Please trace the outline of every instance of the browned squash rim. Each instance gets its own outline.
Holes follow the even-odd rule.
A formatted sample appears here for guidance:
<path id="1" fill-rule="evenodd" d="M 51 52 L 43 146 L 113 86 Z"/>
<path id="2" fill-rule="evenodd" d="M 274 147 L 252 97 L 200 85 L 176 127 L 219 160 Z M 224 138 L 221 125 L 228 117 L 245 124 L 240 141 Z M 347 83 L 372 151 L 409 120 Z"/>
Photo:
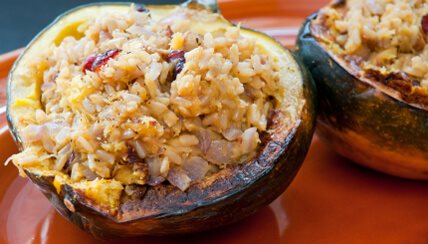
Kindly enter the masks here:
<path id="1" fill-rule="evenodd" d="M 362 69 L 360 66 L 361 58 L 353 55 L 337 54 L 332 51 L 329 47 L 329 45 L 334 42 L 324 36 L 328 32 L 328 28 L 321 23 L 321 25 L 316 25 L 314 21 L 318 18 L 318 13 L 312 16 L 309 28 L 311 34 L 329 55 L 332 59 L 345 69 L 348 73 L 357 78 L 363 82 L 372 86 L 378 90 L 395 99 L 401 101 L 410 105 L 410 106 L 424 110 L 428 110 L 428 95 L 419 89 L 418 88 L 420 81 L 412 77 L 403 71 L 399 72 L 392 72 L 385 74 L 373 69 Z M 346 1 L 334 1 L 327 6 L 345 11 L 345 5 Z"/>

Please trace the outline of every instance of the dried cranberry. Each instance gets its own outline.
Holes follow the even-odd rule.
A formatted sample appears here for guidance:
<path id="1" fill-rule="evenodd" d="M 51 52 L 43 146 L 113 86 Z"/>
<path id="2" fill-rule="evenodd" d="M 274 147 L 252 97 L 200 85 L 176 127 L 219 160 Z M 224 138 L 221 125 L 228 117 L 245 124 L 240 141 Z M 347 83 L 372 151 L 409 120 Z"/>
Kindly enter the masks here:
<path id="1" fill-rule="evenodd" d="M 171 62 L 178 59 L 184 59 L 184 57 L 185 51 L 183 50 L 173 50 L 171 51 L 170 51 L 167 57 L 167 61 L 170 62 Z"/>
<path id="2" fill-rule="evenodd" d="M 185 63 L 185 59 L 184 54 L 185 56 L 185 51 L 183 50 L 171 50 L 167 57 L 167 61 L 170 63 L 175 62 L 174 73 L 174 78 L 173 76 L 174 80 L 177 74 L 178 75 L 183 69 Z"/>
<path id="3" fill-rule="evenodd" d="M 86 73 L 86 70 L 93 71 L 91 72 L 96 72 L 111 59 L 115 57 L 119 54 L 121 50 L 119 49 L 113 49 L 104 53 L 96 55 L 92 55 L 86 60 L 83 68 L 83 72 Z"/>
<path id="4" fill-rule="evenodd" d="M 85 62 L 83 68 L 84 73 L 86 73 L 86 70 L 92 70 L 92 66 L 96 58 L 96 55 L 92 55 L 88 57 Z"/>
<path id="5" fill-rule="evenodd" d="M 425 34 L 428 35 L 428 14 L 424 16 L 423 15 L 421 22 L 422 29 Z"/>
<path id="6" fill-rule="evenodd" d="M 183 70 L 185 61 L 180 59 L 176 64 L 174 70 L 176 75 L 177 75 Z"/>
<path id="7" fill-rule="evenodd" d="M 136 11 L 144 13 L 148 13 L 150 11 L 144 7 L 144 5 L 138 4 L 137 4 L 135 6 Z"/>
<path id="8" fill-rule="evenodd" d="M 92 70 L 97 71 L 100 67 L 104 65 L 111 59 L 115 57 L 119 54 L 121 50 L 117 49 L 114 49 L 110 50 L 97 56 L 93 63 L 92 67 Z"/>

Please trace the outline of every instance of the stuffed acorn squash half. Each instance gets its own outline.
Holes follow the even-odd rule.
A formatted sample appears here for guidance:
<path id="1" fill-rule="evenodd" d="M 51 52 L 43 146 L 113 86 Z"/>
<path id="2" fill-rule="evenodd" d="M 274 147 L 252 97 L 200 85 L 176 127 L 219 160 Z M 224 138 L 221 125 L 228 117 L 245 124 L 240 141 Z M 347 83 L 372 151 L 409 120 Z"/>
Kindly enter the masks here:
<path id="1" fill-rule="evenodd" d="M 34 182 L 63 216 L 98 237 L 179 234 L 211 229 L 239 220 L 272 201 L 282 193 L 296 174 L 308 150 L 313 133 L 315 112 L 314 101 L 314 86 L 310 78 L 291 53 L 272 38 L 258 32 L 232 25 L 217 12 L 216 4 L 203 5 L 196 2 L 189 2 L 183 5 L 145 6 L 130 4 L 103 3 L 84 6 L 71 10 L 57 19 L 31 42 L 14 66 L 9 78 L 7 111 L 10 128 L 22 152 L 9 158 L 20 170 Z"/>
<path id="2" fill-rule="evenodd" d="M 428 5 L 422 1 L 364 1 L 349 0 L 345 1 L 335 1 L 307 19 L 298 37 L 298 53 L 314 78 L 319 92 L 320 102 L 320 112 L 318 127 L 320 136 L 342 155 L 371 168 L 397 176 L 414 179 L 428 179 L 428 33 Z"/>

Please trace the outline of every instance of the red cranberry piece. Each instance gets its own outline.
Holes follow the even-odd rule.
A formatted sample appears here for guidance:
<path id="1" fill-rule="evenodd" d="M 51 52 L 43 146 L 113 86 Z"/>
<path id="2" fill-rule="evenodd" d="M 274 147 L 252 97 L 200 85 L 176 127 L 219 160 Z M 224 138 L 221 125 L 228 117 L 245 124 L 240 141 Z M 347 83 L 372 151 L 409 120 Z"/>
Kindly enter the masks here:
<path id="1" fill-rule="evenodd" d="M 178 59 L 184 59 L 185 50 L 184 52 L 184 50 L 174 50 L 170 51 L 167 57 L 167 62 L 171 62 Z"/>
<path id="2" fill-rule="evenodd" d="M 428 35 L 428 14 L 424 16 L 423 17 L 421 21 L 421 24 L 423 32 L 427 35 Z"/>
<path id="3" fill-rule="evenodd" d="M 109 60 L 115 57 L 119 54 L 121 50 L 119 49 L 113 49 L 104 53 L 90 56 L 86 61 L 83 68 L 84 73 L 86 73 L 86 69 L 87 70 L 94 72 L 98 72 L 101 67 L 102 66 L 106 64 Z"/>
<path id="4" fill-rule="evenodd" d="M 177 75 L 182 71 L 184 67 L 185 61 L 184 59 L 179 59 L 175 66 L 174 71 L 175 71 L 175 75 Z"/>
<path id="5" fill-rule="evenodd" d="M 92 71 L 97 71 L 99 70 L 101 66 L 105 65 L 109 60 L 117 56 L 120 52 L 120 50 L 118 49 L 113 49 L 111 50 L 110 50 L 97 56 L 93 63 L 92 67 Z"/>
<path id="6" fill-rule="evenodd" d="M 96 55 L 92 55 L 88 57 L 85 62 L 83 67 L 83 71 L 86 75 L 86 70 L 92 70 L 92 66 L 96 58 Z"/>
<path id="7" fill-rule="evenodd" d="M 173 76 L 174 80 L 176 76 L 177 75 L 181 72 L 183 68 L 185 63 L 185 59 L 184 54 L 185 56 L 185 51 L 183 50 L 171 50 L 167 57 L 167 62 L 172 63 L 170 62 L 175 62 L 174 73 L 174 78 Z"/>
<path id="8" fill-rule="evenodd" d="M 137 4 L 135 5 L 136 11 L 144 13 L 148 13 L 150 11 L 143 6 L 145 5 Z"/>

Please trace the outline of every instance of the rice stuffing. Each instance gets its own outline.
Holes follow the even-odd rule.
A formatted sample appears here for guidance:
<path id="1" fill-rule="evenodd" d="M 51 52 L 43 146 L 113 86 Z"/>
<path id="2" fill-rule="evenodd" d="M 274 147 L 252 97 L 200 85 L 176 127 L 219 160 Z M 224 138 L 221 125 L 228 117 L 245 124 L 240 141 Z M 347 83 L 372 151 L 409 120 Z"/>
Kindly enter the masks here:
<path id="1" fill-rule="evenodd" d="M 417 102 L 428 104 L 428 5 L 427 1 L 413 0 L 349 0 L 345 1 L 336 1 L 321 10 L 312 24 L 312 31 L 334 54 L 344 57 L 347 61 L 352 62 L 353 67 L 365 71 L 374 71 L 380 74 L 395 74 L 386 79 L 397 79 L 404 80 L 405 84 L 401 82 L 398 86 L 391 87 L 412 96 L 420 96 Z"/>
<path id="2" fill-rule="evenodd" d="M 11 157 L 14 164 L 21 168 L 37 168 L 60 171 L 72 182 L 112 179 L 124 185 L 156 185 L 166 181 L 184 191 L 190 184 L 224 168 L 243 163 L 253 156 L 261 142 L 260 135 L 267 132 L 268 115 L 276 106 L 280 80 L 277 62 L 265 53 L 255 40 L 241 35 L 239 26 L 203 33 L 193 31 L 191 27 L 193 21 L 209 22 L 218 17 L 216 14 L 177 7 L 171 16 L 160 20 L 152 19 L 149 12 L 133 6 L 127 14 L 113 12 L 84 22 L 76 29 L 84 34 L 79 38 L 67 36 L 57 44 L 53 43 L 29 68 L 42 72 L 41 99 L 42 108 L 25 119 L 26 126 L 22 132 L 24 151 Z"/>

